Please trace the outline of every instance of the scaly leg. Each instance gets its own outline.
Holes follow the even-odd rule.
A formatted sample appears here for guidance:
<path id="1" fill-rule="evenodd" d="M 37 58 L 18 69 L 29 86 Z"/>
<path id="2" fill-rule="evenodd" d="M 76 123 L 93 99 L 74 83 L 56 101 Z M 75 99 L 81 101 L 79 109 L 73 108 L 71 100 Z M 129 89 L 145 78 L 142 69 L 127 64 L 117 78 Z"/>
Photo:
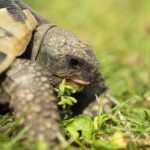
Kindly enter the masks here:
<path id="1" fill-rule="evenodd" d="M 79 112 L 83 111 L 83 113 L 92 116 L 90 117 L 94 117 L 97 113 L 99 108 L 98 102 L 96 100 L 96 95 L 102 98 L 103 109 L 105 113 L 108 113 L 113 106 L 118 104 L 117 100 L 112 96 L 106 84 L 105 83 L 104 79 L 100 73 L 97 73 L 95 76 L 94 81 L 88 86 L 80 93 L 76 95 L 77 99 L 78 99 L 78 103 L 73 109 L 73 110 L 75 113 L 76 114 L 81 113 Z"/>
<path id="2" fill-rule="evenodd" d="M 23 119 L 23 127 L 27 127 L 28 131 L 26 132 L 25 137 L 32 141 L 44 140 L 51 144 L 51 145 L 55 143 L 57 138 L 57 133 L 59 133 L 58 121 L 60 119 L 56 102 L 56 97 L 54 96 L 53 89 L 49 83 L 47 78 L 46 77 L 42 75 L 41 71 L 41 67 L 40 67 L 34 63 L 28 60 L 25 60 L 17 59 L 13 64 L 11 68 L 6 72 L 6 78 L 2 84 L 3 87 L 6 92 L 10 97 L 11 98 L 10 105 L 13 109 L 14 111 L 14 115 L 18 120 L 19 118 Z"/>

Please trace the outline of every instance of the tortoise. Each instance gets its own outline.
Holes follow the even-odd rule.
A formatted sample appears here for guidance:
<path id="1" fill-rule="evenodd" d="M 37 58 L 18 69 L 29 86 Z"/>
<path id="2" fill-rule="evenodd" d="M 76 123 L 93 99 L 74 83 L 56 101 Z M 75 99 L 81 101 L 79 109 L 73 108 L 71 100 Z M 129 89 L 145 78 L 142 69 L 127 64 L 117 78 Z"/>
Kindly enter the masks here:
<path id="1" fill-rule="evenodd" d="M 1 17 L 0 26 L 0 104 L 1 112 L 6 110 L 4 109 L 7 105 L 12 111 L 15 118 L 23 117 L 23 122 L 21 127 L 29 127 L 25 137 L 35 140 L 45 140 L 51 145 L 57 141 L 60 132 L 59 129 L 59 122 L 61 118 L 57 104 L 57 99 L 54 92 L 54 87 L 57 87 L 64 78 L 74 86 L 79 87 L 84 86 L 84 89 L 74 95 L 78 99 L 78 103 L 71 108 L 74 115 L 81 113 L 87 114 L 93 117 L 97 113 L 98 107 L 96 100 L 95 95 L 104 97 L 106 101 L 103 107 L 106 113 L 112 105 L 116 104 L 115 100 L 106 84 L 104 79 L 99 70 L 99 63 L 93 50 L 88 44 L 80 40 L 76 36 L 69 32 L 56 26 L 56 25 L 49 22 L 35 11 L 21 1 L 19 0 L 0 0 L 0 19 Z"/>

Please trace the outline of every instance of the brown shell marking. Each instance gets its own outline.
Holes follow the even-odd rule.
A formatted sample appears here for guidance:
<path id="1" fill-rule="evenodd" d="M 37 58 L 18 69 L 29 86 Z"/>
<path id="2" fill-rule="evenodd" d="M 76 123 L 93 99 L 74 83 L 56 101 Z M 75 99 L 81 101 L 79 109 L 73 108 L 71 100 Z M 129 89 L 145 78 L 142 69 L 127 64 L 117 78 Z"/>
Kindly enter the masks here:
<path id="1" fill-rule="evenodd" d="M 10 66 L 17 56 L 19 56 L 25 51 L 28 44 L 32 36 L 32 32 L 36 27 L 37 23 L 34 17 L 28 9 L 24 9 L 23 12 L 26 17 L 25 19 L 24 16 L 23 16 L 19 16 L 22 17 L 22 20 L 16 20 L 14 15 L 17 15 L 15 14 L 10 14 L 10 13 L 7 8 L 3 8 L 1 9 L 0 10 L 0 55 L 6 56 L 6 57 L 0 60 L 0 73 L 1 73 L 7 69 Z M 21 13 L 19 14 L 21 15 Z"/>

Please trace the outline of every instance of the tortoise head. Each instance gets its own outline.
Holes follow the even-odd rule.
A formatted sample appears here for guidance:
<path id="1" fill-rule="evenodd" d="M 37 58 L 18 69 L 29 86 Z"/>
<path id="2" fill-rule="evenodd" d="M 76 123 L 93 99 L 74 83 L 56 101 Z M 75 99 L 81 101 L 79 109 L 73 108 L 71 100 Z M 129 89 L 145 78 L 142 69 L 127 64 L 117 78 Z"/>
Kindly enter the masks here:
<path id="1" fill-rule="evenodd" d="M 66 31 L 55 26 L 54 26 L 48 30 L 47 31 L 44 36 L 40 46 L 39 51 L 36 57 L 37 62 L 42 66 L 47 73 L 45 74 L 49 75 L 49 74 L 61 79 L 65 79 L 75 85 L 85 85 L 92 81 L 96 72 L 97 72 L 99 68 L 99 64 L 93 51 L 91 47 L 77 38 L 72 34 Z"/>

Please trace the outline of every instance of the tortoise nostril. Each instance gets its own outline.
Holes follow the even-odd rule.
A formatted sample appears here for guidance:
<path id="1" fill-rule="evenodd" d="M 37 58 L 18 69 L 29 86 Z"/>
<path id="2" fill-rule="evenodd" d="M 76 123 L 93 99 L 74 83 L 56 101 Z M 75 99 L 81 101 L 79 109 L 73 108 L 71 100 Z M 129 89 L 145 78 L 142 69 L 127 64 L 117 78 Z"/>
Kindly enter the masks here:
<path id="1" fill-rule="evenodd" d="M 74 69 L 79 69 L 80 67 L 80 63 L 77 59 L 73 58 L 71 58 L 70 61 L 70 66 Z"/>

